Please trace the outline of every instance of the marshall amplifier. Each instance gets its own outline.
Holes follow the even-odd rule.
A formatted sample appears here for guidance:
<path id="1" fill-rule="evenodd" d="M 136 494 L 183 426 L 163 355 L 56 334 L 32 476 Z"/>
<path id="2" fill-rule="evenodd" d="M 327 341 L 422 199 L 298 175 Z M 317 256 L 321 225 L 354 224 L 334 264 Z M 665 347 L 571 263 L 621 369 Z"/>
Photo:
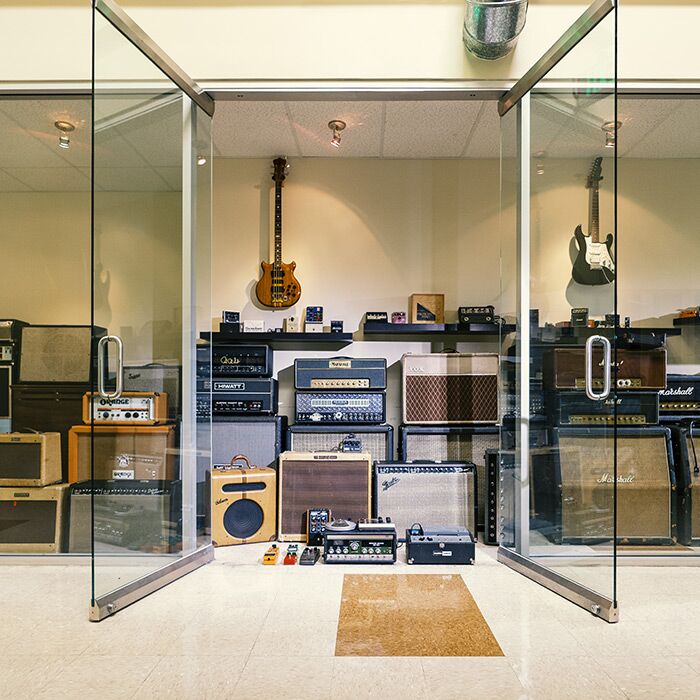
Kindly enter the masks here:
<path id="1" fill-rule="evenodd" d="M 128 392 L 124 391 L 118 398 L 108 399 L 89 392 L 83 396 L 83 422 L 87 424 L 130 424 L 153 425 L 168 422 L 168 397 L 164 394 L 140 392 Z"/>
<path id="2" fill-rule="evenodd" d="M 387 388 L 387 364 L 386 359 L 382 358 L 375 359 L 338 357 L 325 359 L 321 358 L 301 359 L 296 359 L 294 363 L 295 389 L 327 390 L 382 390 Z"/>
<path id="3" fill-rule="evenodd" d="M 64 551 L 64 531 L 66 515 L 68 485 L 59 484 L 42 487 L 0 487 L 0 552 L 23 553 L 57 553 Z M 90 521 L 88 512 L 87 524 L 89 528 Z"/>
<path id="4" fill-rule="evenodd" d="M 403 393 L 403 422 L 409 424 L 497 424 L 500 418 L 499 409 L 499 387 L 498 383 L 499 359 L 498 354 L 468 354 L 451 353 L 447 354 L 407 354 L 402 357 Z"/>
<path id="5" fill-rule="evenodd" d="M 323 451 L 328 452 L 338 450 L 341 443 L 353 434 L 359 442 L 359 451 L 371 453 L 372 461 L 391 461 L 393 457 L 393 427 L 389 425 L 375 426 L 354 426 L 346 431 L 336 425 L 293 425 L 288 428 L 287 435 L 287 443 L 289 450 L 303 452 Z"/>
<path id="6" fill-rule="evenodd" d="M 61 466 L 61 460 L 60 433 L 7 433 L 0 435 L 0 486 L 44 486 L 55 483 L 60 482 L 62 477 Z"/>
<path id="7" fill-rule="evenodd" d="M 211 462 L 215 465 L 228 465 L 234 455 L 245 454 L 254 465 L 276 467 L 278 457 L 284 450 L 284 441 L 286 429 L 286 416 L 238 416 L 226 418 L 216 416 L 211 424 L 211 441 L 212 447 Z M 209 424 L 201 427 L 201 431 L 209 431 Z"/>
<path id="8" fill-rule="evenodd" d="M 475 465 L 464 462 L 438 462 L 419 461 L 415 462 L 388 462 L 374 464 L 374 508 L 376 517 L 390 518 L 396 525 L 400 537 L 417 522 L 425 527 L 452 526 L 466 527 L 472 533 L 476 532 L 477 504 Z"/>
<path id="9" fill-rule="evenodd" d="M 247 376 L 268 377 L 272 376 L 273 356 L 270 346 L 226 345 L 213 345 L 211 349 L 211 377 L 218 377 Z"/>
<path id="10" fill-rule="evenodd" d="M 243 378 L 232 380 L 213 379 L 210 384 L 208 380 L 198 381 L 199 400 L 208 401 L 207 387 L 211 384 L 211 413 L 215 416 L 221 416 L 247 414 L 276 414 L 278 409 L 278 383 L 276 379 L 270 378 Z"/>
<path id="11" fill-rule="evenodd" d="M 620 392 L 614 397 L 601 401 L 592 401 L 581 391 L 563 391 L 557 393 L 554 399 L 558 407 L 558 424 L 563 426 L 572 425 L 619 425 L 656 425 L 659 421 L 659 394 L 655 392 Z"/>
<path id="12" fill-rule="evenodd" d="M 12 367 L 8 365 L 0 365 L 0 433 L 10 432 L 12 428 L 11 415 L 12 417 L 11 404 L 12 376 Z"/>
<path id="13" fill-rule="evenodd" d="M 695 416 L 700 417 L 700 375 L 682 375 L 672 374 L 667 376 L 667 387 L 659 391 L 659 398 L 660 402 L 659 409 L 661 417 L 666 420 L 685 419 Z"/>
<path id="14" fill-rule="evenodd" d="M 181 365 L 173 363 L 153 363 L 144 365 L 127 365 L 124 369 L 123 382 L 125 392 L 159 393 L 167 396 L 168 416 L 169 420 L 176 420 L 180 414 L 181 408 L 180 401 L 181 373 Z"/>
<path id="15" fill-rule="evenodd" d="M 146 554 L 168 553 L 178 551 L 181 545 L 182 503 L 181 482 L 152 480 L 134 481 L 89 481 L 70 485 L 70 509 L 69 552 L 74 553 L 91 552 L 91 543 L 94 530 L 94 551 L 102 553 L 139 552 Z M 91 525 L 91 500 L 94 499 L 94 529 Z"/>
<path id="16" fill-rule="evenodd" d="M 666 348 L 655 348 L 646 350 L 617 349 L 617 388 L 629 390 L 660 390 L 666 388 Z M 558 348 L 544 353 L 544 379 L 546 389 L 567 390 L 585 390 L 585 348 Z M 595 347 L 593 353 L 594 366 L 598 368 L 600 374 L 592 380 L 594 389 L 603 389 L 602 369 L 603 355 L 601 348 Z"/>
<path id="17" fill-rule="evenodd" d="M 679 517 L 679 543 L 687 545 L 700 546 L 700 421 L 691 421 L 682 427 L 675 426 L 671 427 L 678 493 Z"/>
<path id="18" fill-rule="evenodd" d="M 296 423 L 383 424 L 386 419 L 386 395 L 385 391 L 377 392 L 361 392 L 351 393 L 329 392 L 310 392 L 296 391 Z"/>
<path id="19" fill-rule="evenodd" d="M 357 521 L 370 518 L 371 502 L 371 473 L 372 459 L 370 453 L 340 452 L 314 453 L 286 452 L 279 457 L 278 482 L 278 524 L 280 541 L 306 541 L 307 510 L 318 508 L 328 509 L 337 517 Z"/>

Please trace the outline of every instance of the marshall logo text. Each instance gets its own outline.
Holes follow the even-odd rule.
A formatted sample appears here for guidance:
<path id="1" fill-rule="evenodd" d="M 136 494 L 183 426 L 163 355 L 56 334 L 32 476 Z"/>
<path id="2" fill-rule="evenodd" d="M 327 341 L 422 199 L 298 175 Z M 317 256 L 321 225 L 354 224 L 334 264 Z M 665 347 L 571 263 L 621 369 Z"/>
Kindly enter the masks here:
<path id="1" fill-rule="evenodd" d="M 629 483 L 633 483 L 635 479 L 635 474 L 631 473 L 625 475 L 617 475 L 617 483 L 620 484 Z M 607 472 L 597 479 L 597 483 L 606 484 L 610 484 L 614 483 L 614 477 L 609 473 Z"/>

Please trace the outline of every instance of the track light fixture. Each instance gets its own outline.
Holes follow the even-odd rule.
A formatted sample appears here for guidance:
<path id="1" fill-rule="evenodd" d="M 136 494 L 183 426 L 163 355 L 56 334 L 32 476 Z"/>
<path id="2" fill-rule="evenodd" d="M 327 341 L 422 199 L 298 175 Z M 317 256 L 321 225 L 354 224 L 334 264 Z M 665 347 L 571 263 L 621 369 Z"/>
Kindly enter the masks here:
<path id="1" fill-rule="evenodd" d="M 603 124 L 601 128 L 605 135 L 605 148 L 614 148 L 616 139 L 616 132 L 622 127 L 622 123 L 619 121 L 611 121 Z"/>
<path id="2" fill-rule="evenodd" d="M 332 133 L 331 145 L 335 147 L 335 148 L 339 148 L 341 143 L 341 133 L 347 126 L 345 122 L 341 120 L 333 120 L 328 123 L 328 126 Z"/>
<path id="3" fill-rule="evenodd" d="M 75 130 L 75 126 L 69 122 L 65 121 L 57 121 L 53 124 L 60 132 L 58 144 L 60 148 L 66 149 L 70 149 L 70 139 L 69 134 Z"/>

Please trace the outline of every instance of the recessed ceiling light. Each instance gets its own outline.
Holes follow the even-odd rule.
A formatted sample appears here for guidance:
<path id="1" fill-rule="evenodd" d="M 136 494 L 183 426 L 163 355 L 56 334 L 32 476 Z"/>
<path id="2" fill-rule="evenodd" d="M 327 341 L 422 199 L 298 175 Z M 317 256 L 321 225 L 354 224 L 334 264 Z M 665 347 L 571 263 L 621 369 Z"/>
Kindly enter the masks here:
<path id="1" fill-rule="evenodd" d="M 54 123 L 54 125 L 60 132 L 58 144 L 60 148 L 66 149 L 70 149 L 70 139 L 69 134 L 75 130 L 75 126 L 70 122 L 59 120 Z"/>
<path id="2" fill-rule="evenodd" d="M 198 166 L 202 166 L 206 164 L 207 162 L 207 158 L 204 156 L 201 155 L 197 157 L 197 164 Z"/>
<path id="3" fill-rule="evenodd" d="M 329 130 L 330 128 L 333 134 L 330 144 L 336 148 L 339 148 L 341 143 L 341 133 L 347 126 L 345 122 L 341 120 L 333 120 L 328 123 Z"/>
<path id="4" fill-rule="evenodd" d="M 610 121 L 604 123 L 601 128 L 605 134 L 605 148 L 614 148 L 616 139 L 616 132 L 622 127 L 622 123 L 619 121 Z"/>

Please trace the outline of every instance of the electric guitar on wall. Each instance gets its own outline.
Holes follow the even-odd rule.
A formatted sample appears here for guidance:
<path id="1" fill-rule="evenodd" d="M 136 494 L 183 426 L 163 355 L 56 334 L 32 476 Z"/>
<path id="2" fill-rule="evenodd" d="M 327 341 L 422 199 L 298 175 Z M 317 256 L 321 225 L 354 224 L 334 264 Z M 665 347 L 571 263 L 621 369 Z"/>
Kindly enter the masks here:
<path id="1" fill-rule="evenodd" d="M 282 262 L 282 227 L 281 223 L 282 205 L 282 184 L 286 176 L 287 163 L 284 158 L 278 157 L 273 162 L 273 180 L 275 184 L 275 226 L 274 263 L 262 262 L 262 275 L 255 288 L 257 300 L 264 306 L 272 308 L 284 308 L 291 307 L 299 300 L 301 293 L 301 286 L 293 274 L 296 267 L 296 262 L 286 263 Z"/>
<path id="2" fill-rule="evenodd" d="M 609 233 L 604 243 L 599 240 L 599 183 L 602 179 L 602 157 L 597 157 L 594 161 L 585 186 L 591 191 L 590 198 L 590 235 L 586 236 L 583 232 L 581 225 L 577 226 L 574 235 L 578 248 L 578 253 L 572 269 L 572 277 L 575 282 L 584 285 L 602 285 L 612 283 L 615 278 L 615 264 L 612 258 L 613 235 Z"/>

